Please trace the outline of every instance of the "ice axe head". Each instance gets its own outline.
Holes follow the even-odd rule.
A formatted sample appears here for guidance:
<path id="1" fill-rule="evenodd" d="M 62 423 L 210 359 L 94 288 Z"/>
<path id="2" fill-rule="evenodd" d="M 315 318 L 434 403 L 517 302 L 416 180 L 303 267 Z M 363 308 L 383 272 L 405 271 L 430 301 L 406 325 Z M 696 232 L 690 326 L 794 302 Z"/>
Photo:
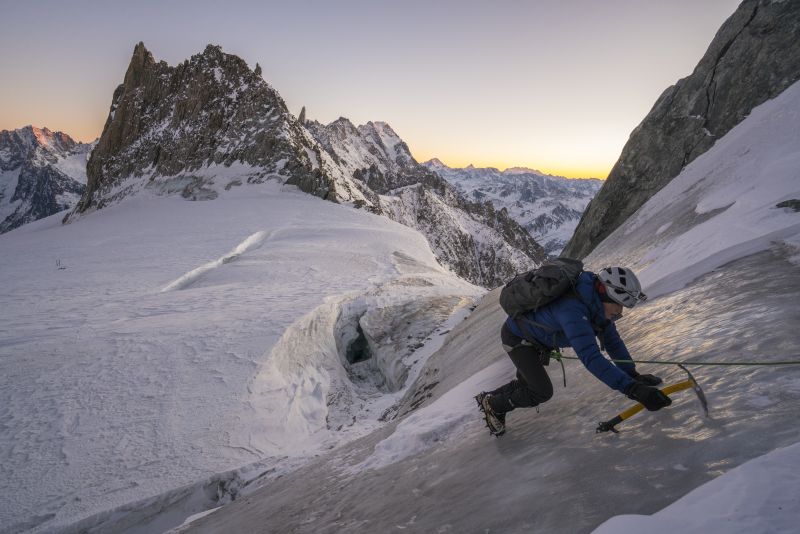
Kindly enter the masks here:
<path id="1" fill-rule="evenodd" d="M 682 364 L 678 364 L 678 367 L 687 373 L 688 378 L 692 385 L 692 388 L 696 394 L 700 402 L 706 417 L 709 416 L 707 400 L 702 389 L 690 371 Z"/>

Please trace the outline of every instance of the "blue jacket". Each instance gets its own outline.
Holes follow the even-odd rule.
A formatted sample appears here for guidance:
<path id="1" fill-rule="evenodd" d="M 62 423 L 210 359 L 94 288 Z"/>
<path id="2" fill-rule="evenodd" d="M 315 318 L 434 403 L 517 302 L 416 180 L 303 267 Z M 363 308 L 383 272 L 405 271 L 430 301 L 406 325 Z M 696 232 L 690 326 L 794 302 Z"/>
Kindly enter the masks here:
<path id="1" fill-rule="evenodd" d="M 614 324 L 605 318 L 604 309 L 598 293 L 594 288 L 596 274 L 584 271 L 579 277 L 576 288 L 579 299 L 570 293 L 535 311 L 518 316 L 516 320 L 509 317 L 506 324 L 515 335 L 549 347 L 572 347 L 583 364 L 592 374 L 611 388 L 623 392 L 635 382 L 630 374 L 635 374 L 635 365 L 626 363 L 614 364 L 602 355 L 595 338 L 600 338 L 608 354 L 615 360 L 631 360 L 631 357 Z"/>

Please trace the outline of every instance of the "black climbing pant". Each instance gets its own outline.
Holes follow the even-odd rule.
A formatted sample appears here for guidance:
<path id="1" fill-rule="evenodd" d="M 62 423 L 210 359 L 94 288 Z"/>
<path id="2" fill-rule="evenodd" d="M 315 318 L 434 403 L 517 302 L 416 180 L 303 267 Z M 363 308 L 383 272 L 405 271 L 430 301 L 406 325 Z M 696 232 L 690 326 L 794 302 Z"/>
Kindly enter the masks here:
<path id="1" fill-rule="evenodd" d="M 541 346 L 532 344 L 513 334 L 504 323 L 501 332 L 501 339 L 504 347 L 515 366 L 517 370 L 515 379 L 492 392 L 489 400 L 493 410 L 499 413 L 507 412 L 519 407 L 529 407 L 536 406 L 549 400 L 553 394 L 553 388 L 552 383 L 543 364 L 543 360 L 548 350 Z"/>

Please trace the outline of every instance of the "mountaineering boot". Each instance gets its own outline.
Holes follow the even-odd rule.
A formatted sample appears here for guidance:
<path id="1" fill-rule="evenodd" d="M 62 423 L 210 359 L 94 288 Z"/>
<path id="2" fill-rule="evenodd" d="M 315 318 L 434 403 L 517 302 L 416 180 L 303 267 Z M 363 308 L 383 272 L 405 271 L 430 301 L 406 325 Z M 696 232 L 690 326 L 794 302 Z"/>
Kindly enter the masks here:
<path id="1" fill-rule="evenodd" d="M 505 433 L 505 412 L 496 412 L 492 407 L 490 402 L 491 394 L 486 392 L 482 392 L 474 397 L 481 411 L 483 412 L 486 423 L 492 435 L 498 437 Z"/>

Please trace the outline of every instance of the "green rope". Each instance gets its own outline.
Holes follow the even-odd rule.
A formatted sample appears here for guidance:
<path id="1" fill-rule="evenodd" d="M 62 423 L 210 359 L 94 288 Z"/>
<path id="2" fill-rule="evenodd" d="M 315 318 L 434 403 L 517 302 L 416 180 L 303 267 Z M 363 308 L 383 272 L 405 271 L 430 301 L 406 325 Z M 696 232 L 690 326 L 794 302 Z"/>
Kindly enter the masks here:
<path id="1" fill-rule="evenodd" d="M 699 366 L 768 366 L 791 365 L 800 365 L 800 360 L 795 360 L 771 362 L 698 362 L 670 360 L 619 360 L 609 359 L 608 361 L 615 363 L 645 363 L 652 364 L 673 365 L 677 364 Z M 564 358 L 562 359 L 580 360 L 576 357 L 560 355 L 557 359 Z"/>

